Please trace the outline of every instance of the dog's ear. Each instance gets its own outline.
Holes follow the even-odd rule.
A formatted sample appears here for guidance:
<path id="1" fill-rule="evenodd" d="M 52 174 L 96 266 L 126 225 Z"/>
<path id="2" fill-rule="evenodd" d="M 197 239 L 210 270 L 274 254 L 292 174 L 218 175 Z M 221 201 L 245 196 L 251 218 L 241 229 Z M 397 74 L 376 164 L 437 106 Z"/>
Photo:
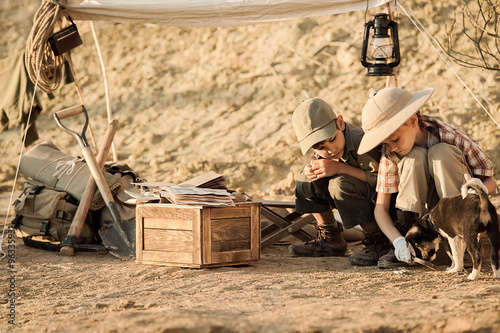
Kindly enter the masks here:
<path id="1" fill-rule="evenodd" d="M 412 244 L 413 247 L 415 247 L 415 243 L 419 243 L 426 232 L 427 232 L 428 224 L 427 219 L 428 221 L 428 214 L 425 215 L 421 217 L 418 217 L 413 225 L 408 231 L 406 234 L 405 239 Z"/>
<path id="2" fill-rule="evenodd" d="M 412 245 L 413 247 L 414 245 L 415 239 L 419 238 L 421 236 L 422 232 L 420 222 L 420 218 L 418 218 L 415 222 L 413 226 L 409 229 L 405 236 L 406 241 L 410 242 Z"/>
<path id="3" fill-rule="evenodd" d="M 405 240 L 410 244 L 414 250 L 417 257 L 422 258 L 422 255 L 420 250 L 418 246 L 418 244 L 422 237 L 422 230 L 417 222 L 419 221 L 416 221 L 413 226 L 409 229 L 405 236 Z"/>

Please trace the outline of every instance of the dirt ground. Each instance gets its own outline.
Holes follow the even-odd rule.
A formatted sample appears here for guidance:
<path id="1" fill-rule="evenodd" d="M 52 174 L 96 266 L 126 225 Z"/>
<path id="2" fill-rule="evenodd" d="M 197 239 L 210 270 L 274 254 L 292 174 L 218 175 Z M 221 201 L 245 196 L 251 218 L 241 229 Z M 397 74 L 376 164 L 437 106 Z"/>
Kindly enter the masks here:
<path id="1" fill-rule="evenodd" d="M 349 122 L 360 126 L 362 107 L 370 90 L 384 88 L 386 79 L 368 77 L 359 62 L 365 12 L 336 15 L 241 27 L 193 28 L 96 22 L 96 31 L 107 69 L 113 118 L 119 119 L 120 128 L 115 138 L 118 160 L 126 163 L 146 180 L 179 183 L 210 170 L 223 174 L 229 180 L 229 188 L 263 198 L 283 198 L 292 196 L 296 175 L 311 157 L 301 155 L 291 123 L 291 114 L 301 100 L 310 97 L 322 97 Z M 467 273 L 451 274 L 418 266 L 392 270 L 351 266 L 347 258 L 294 258 L 289 256 L 286 244 L 263 248 L 260 262 L 249 265 L 204 269 L 152 266 L 118 259 L 111 255 L 79 252 L 75 257 L 63 257 L 56 253 L 25 247 L 20 238 L 15 238 L 15 261 L 12 268 L 6 258 L 0 260 L 0 332 L 304 332 L 500 332 L 500 280 L 494 280 L 490 265 L 485 265 L 478 281 L 466 281 Z M 471 134 L 495 163 L 496 180 L 500 179 L 499 129 L 495 122 L 500 122 L 498 84 L 498 74 L 477 68 L 469 69 L 453 66 L 491 113 L 486 114 L 407 17 L 400 12 L 398 20 L 402 59 L 398 69 L 398 86 L 414 91 L 435 87 L 435 92 L 421 113 L 437 116 Z M 105 99 L 101 69 L 88 23 L 79 23 L 84 44 L 71 54 L 95 135 L 100 140 L 107 124 Z M 0 1 L 0 59 L 24 48 L 39 0 Z M 16 198 L 25 176 L 17 173 L 22 133 L 14 124 L 0 133 L 0 222 L 8 224 L 13 216 L 5 217 L 12 192 Z M 80 102 L 73 85 L 65 85 L 53 99 L 40 94 L 43 110 L 36 122 L 41 140 L 50 140 L 65 153 L 76 156 L 82 154 L 75 140 L 56 126 L 52 113 Z M 407 1 L 432 37 L 443 42 L 460 0 L 434 1 Z M 473 49 L 462 34 L 453 37 L 464 54 Z M 9 324 L 11 309 L 11 300 L 15 300 L 15 325 Z M 349 253 L 359 251 L 362 246 L 358 241 L 349 244 Z M 9 230 L 4 228 L 3 250 L 7 251 Z M 499 210 L 500 197 L 491 197 Z M 77 121 L 67 126 L 80 128 Z"/>
<path id="2" fill-rule="evenodd" d="M 360 241 L 350 243 L 346 257 L 317 258 L 299 258 L 288 255 L 287 244 L 301 242 L 290 236 L 286 241 L 263 249 L 260 262 L 246 265 L 199 269 L 149 265 L 119 259 L 110 254 L 79 252 L 73 257 L 62 256 L 58 253 L 26 247 L 20 238 L 16 238 L 14 270 L 2 259 L 1 314 L 0 331 L 7 332 L 267 332 L 498 332 L 500 328 L 500 280 L 493 278 L 490 264 L 485 264 L 478 280 L 469 282 L 466 277 L 471 268 L 466 266 L 467 272 L 452 274 L 418 265 L 396 269 L 351 266 L 347 256 L 362 249 Z M 9 324 L 10 304 L 9 290 L 15 293 L 15 325 Z M 500 206 L 500 194 L 491 198 L 498 210 Z M 447 263 L 443 260 L 438 263 L 440 269 L 445 269 Z"/>

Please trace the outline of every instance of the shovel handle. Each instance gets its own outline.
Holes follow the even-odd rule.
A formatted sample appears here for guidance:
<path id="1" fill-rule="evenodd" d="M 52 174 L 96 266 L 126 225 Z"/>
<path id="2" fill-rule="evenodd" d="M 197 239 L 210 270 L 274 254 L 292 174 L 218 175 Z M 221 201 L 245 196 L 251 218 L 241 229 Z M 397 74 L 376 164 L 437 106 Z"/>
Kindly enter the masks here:
<path id="1" fill-rule="evenodd" d="M 64 119 L 78 114 L 83 112 L 84 108 L 84 106 L 82 105 L 78 105 L 71 107 L 55 112 L 55 116 L 56 116 L 60 119 Z"/>
<path id="2" fill-rule="evenodd" d="M 113 196 L 105 179 L 103 172 L 99 169 L 94 155 L 90 147 L 83 147 L 82 151 L 89 168 L 97 186 L 110 212 L 117 231 L 120 233 L 120 237 L 127 242 L 128 245 L 130 245 L 130 241 L 122 228 L 123 222 L 114 200 Z"/>
<path id="3" fill-rule="evenodd" d="M 54 117 L 59 127 L 71 134 L 78 140 L 79 144 L 83 147 L 90 147 L 86 139 L 85 134 L 87 130 L 89 120 L 88 115 L 84 106 L 82 104 L 77 106 L 71 107 L 54 113 Z M 75 132 L 64 125 L 61 120 L 78 114 L 83 113 L 85 117 L 85 122 L 83 127 L 80 133 Z"/>
<path id="4" fill-rule="evenodd" d="M 103 174 L 102 170 L 100 170 L 94 155 L 89 146 L 82 148 L 83 155 L 88 165 L 95 182 L 106 204 L 109 204 L 110 202 L 115 203 L 111 192 Z"/>
<path id="5" fill-rule="evenodd" d="M 59 252 L 63 255 L 70 256 L 74 255 L 75 251 L 76 239 L 79 237 L 87 216 L 92 200 L 95 191 L 97 187 L 93 177 L 89 177 L 83 194 L 70 226 L 69 230 L 61 248 Z M 118 121 L 114 119 L 109 124 L 100 147 L 99 153 L 96 158 L 100 171 L 103 168 L 110 151 L 113 140 L 118 127 Z"/>

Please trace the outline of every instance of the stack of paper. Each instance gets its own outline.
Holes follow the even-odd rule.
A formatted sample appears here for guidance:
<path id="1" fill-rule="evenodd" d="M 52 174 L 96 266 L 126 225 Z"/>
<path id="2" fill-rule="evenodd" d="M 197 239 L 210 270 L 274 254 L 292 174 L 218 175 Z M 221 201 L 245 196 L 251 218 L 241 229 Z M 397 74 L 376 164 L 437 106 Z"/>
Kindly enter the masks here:
<path id="1" fill-rule="evenodd" d="M 203 188 L 222 189 L 227 189 L 227 182 L 224 176 L 217 173 L 213 171 L 208 172 L 203 174 L 197 177 L 191 179 L 180 184 L 180 186 L 191 186 Z"/>
<path id="2" fill-rule="evenodd" d="M 169 186 L 171 187 L 165 187 L 160 190 L 160 195 L 168 199 L 175 204 L 188 204 L 209 205 L 234 206 L 234 203 L 228 190 L 191 187 Z"/>

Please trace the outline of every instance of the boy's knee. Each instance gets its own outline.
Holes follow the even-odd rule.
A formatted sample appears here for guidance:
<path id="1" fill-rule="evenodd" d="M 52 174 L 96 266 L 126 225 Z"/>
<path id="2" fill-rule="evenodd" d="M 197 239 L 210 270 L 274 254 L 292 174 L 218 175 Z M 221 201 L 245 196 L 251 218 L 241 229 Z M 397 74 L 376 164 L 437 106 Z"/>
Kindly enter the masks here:
<path id="1" fill-rule="evenodd" d="M 297 174 L 297 178 L 296 181 L 299 182 L 310 182 L 310 181 L 304 173 L 303 171 L 300 171 L 298 175 Z"/>
<path id="2" fill-rule="evenodd" d="M 406 159 L 410 159 L 414 161 L 414 163 L 420 163 L 420 164 L 427 160 L 428 154 L 428 150 L 422 147 L 415 146 L 404 158 Z"/>
<path id="3" fill-rule="evenodd" d="M 346 195 L 351 196 L 359 192 L 358 186 L 347 177 L 343 176 L 337 176 L 339 177 L 332 178 L 329 183 L 328 189 L 330 194 L 332 198 L 336 200 L 344 198 Z"/>
<path id="4" fill-rule="evenodd" d="M 402 178 L 406 178 L 412 174 L 419 174 L 423 170 L 428 170 L 428 153 L 427 149 L 420 147 L 415 146 L 408 154 L 404 156 L 404 158 L 400 161 L 399 166 Z"/>
<path id="5" fill-rule="evenodd" d="M 428 153 L 428 161 L 444 161 L 448 163 L 454 160 L 462 160 L 461 154 L 460 150 L 456 146 L 445 143 L 439 143 L 429 148 Z"/>

